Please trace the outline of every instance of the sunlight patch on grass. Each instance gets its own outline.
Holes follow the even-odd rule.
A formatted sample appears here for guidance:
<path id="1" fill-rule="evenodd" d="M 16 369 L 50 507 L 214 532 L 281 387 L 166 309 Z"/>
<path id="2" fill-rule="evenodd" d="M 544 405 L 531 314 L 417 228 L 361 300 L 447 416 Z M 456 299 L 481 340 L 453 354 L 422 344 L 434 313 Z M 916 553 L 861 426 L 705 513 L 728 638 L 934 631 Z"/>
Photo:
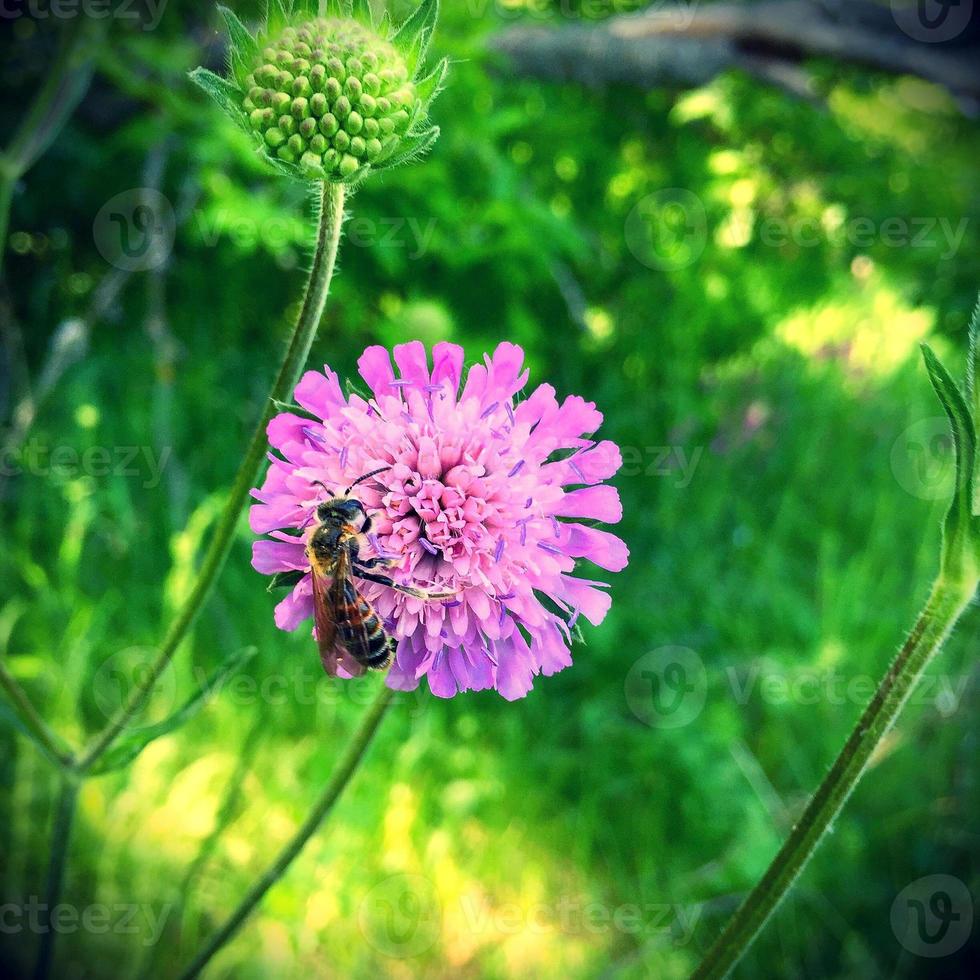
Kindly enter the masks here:
<path id="1" fill-rule="evenodd" d="M 896 291 L 883 284 L 878 284 L 867 291 L 845 298 L 825 302 L 809 309 L 796 312 L 777 325 L 774 335 L 785 344 L 812 358 L 834 358 L 845 362 L 847 366 L 863 374 L 879 377 L 888 376 L 915 355 L 919 344 L 929 336 L 935 318 L 932 309 L 909 307 Z"/>

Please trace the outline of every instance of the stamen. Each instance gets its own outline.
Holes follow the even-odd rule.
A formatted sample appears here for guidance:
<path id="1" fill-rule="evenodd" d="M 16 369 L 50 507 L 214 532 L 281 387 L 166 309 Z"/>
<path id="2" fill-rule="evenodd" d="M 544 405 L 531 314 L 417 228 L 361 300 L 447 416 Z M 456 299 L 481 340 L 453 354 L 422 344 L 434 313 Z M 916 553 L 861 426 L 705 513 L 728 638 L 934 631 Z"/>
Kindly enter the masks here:
<path id="1" fill-rule="evenodd" d="M 340 454 L 340 460 L 339 460 L 341 469 L 346 469 L 348 458 L 348 447 L 344 446 Z"/>
<path id="2" fill-rule="evenodd" d="M 502 602 L 514 598 L 516 593 L 512 591 L 507 593 L 497 596 L 498 601 Z"/>
<path id="3" fill-rule="evenodd" d="M 449 602 L 443 603 L 443 608 L 454 608 L 463 605 L 463 601 L 456 599 Z"/>
<path id="4" fill-rule="evenodd" d="M 516 425 L 516 419 L 513 410 L 509 401 L 505 403 L 505 409 L 512 426 Z"/>
<path id="5" fill-rule="evenodd" d="M 568 627 L 573 628 L 578 619 L 581 611 L 577 607 L 568 622 Z"/>
<path id="6" fill-rule="evenodd" d="M 582 471 L 575 462 L 571 459 L 568 460 L 569 465 L 574 472 L 578 475 L 583 483 L 587 483 L 588 481 Z"/>
<path id="7" fill-rule="evenodd" d="M 508 474 L 508 478 L 511 478 L 518 474 L 525 464 L 525 461 L 522 459 L 514 466 Z"/>
<path id="8" fill-rule="evenodd" d="M 506 543 L 504 539 L 500 539 L 497 544 L 494 557 L 495 562 L 499 562 L 504 551 Z"/>
<path id="9" fill-rule="evenodd" d="M 431 384 L 424 386 L 423 390 L 428 393 L 432 393 L 437 392 L 442 390 L 443 386 L 440 382 L 440 384 Z"/>
<path id="10" fill-rule="evenodd" d="M 266 453 L 266 455 L 268 460 L 272 463 L 278 463 L 282 461 L 277 457 L 270 451 Z"/>
<path id="11" fill-rule="evenodd" d="M 438 549 L 433 546 L 427 539 L 423 538 L 419 538 L 419 542 L 424 549 L 433 555 L 438 555 Z"/>
<path id="12" fill-rule="evenodd" d="M 525 504 L 525 509 L 530 509 L 533 503 L 533 497 L 528 497 Z"/>
<path id="13" fill-rule="evenodd" d="M 550 518 L 553 528 L 555 539 L 560 538 L 560 526 L 558 521 L 556 517 L 552 515 Z"/>
<path id="14" fill-rule="evenodd" d="M 326 441 L 322 435 L 315 432 L 310 427 L 303 427 L 302 431 L 305 437 L 310 440 L 324 445 Z"/>
<path id="15" fill-rule="evenodd" d="M 559 556 L 565 557 L 563 551 L 557 547 L 546 542 L 538 542 L 537 546 L 541 549 Z"/>
<path id="16" fill-rule="evenodd" d="M 388 383 L 389 387 L 402 388 L 411 386 L 414 382 L 411 380 L 400 379 L 402 380 L 393 380 Z"/>
<path id="17" fill-rule="evenodd" d="M 480 419 L 485 419 L 492 415 L 496 411 L 499 406 L 499 402 L 494 402 L 484 410 L 480 416 Z"/>

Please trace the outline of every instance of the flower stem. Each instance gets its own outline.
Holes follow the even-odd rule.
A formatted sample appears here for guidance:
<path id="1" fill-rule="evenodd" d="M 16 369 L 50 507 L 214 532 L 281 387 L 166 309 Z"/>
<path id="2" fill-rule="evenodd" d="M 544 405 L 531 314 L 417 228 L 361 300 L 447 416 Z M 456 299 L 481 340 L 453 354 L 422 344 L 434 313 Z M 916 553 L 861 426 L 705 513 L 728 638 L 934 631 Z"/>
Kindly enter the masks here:
<path id="1" fill-rule="evenodd" d="M 384 684 L 362 719 L 335 768 L 323 792 L 303 823 L 275 860 L 253 885 L 236 909 L 180 976 L 180 980 L 189 980 L 198 976 L 214 956 L 238 931 L 252 912 L 272 886 L 277 883 L 320 826 L 350 781 L 377 730 L 394 692 Z"/>
<path id="2" fill-rule="evenodd" d="M 163 641 L 157 658 L 105 729 L 95 738 L 78 763 L 79 770 L 88 770 L 111 745 L 143 705 L 210 595 L 231 548 L 239 519 L 259 475 L 267 450 L 267 426 L 276 410 L 276 404 L 289 400 L 305 365 L 326 303 L 334 270 L 344 216 L 344 185 L 324 182 L 322 186 L 318 234 L 313 264 L 302 309 L 284 360 L 236 477 L 218 525 L 213 535 L 194 585 Z"/>
<path id="3" fill-rule="evenodd" d="M 62 774 L 58 804 L 54 819 L 48 875 L 40 932 L 40 940 L 33 980 L 46 980 L 49 975 L 53 959 L 55 938 L 57 934 L 50 920 L 54 909 L 60 904 L 80 782 L 72 775 Z"/>
<path id="4" fill-rule="evenodd" d="M 726 977 L 745 953 L 800 874 L 866 769 L 870 757 L 894 723 L 927 665 L 942 647 L 976 590 L 977 582 L 948 582 L 941 576 L 935 585 L 924 609 L 835 762 L 770 866 L 709 950 L 692 976 L 692 980 Z"/>

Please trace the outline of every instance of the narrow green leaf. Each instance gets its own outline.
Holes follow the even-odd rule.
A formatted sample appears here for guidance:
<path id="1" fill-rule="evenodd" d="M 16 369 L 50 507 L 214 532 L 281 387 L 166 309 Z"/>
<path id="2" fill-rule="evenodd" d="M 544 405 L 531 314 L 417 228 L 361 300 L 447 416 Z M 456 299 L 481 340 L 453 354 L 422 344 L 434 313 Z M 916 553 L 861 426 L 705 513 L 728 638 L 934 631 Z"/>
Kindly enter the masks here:
<path id="1" fill-rule="evenodd" d="M 231 82 L 202 67 L 198 67 L 188 74 L 190 79 L 212 98 L 219 108 L 242 128 L 249 131 L 246 118 L 242 104 L 242 95 L 239 89 Z"/>
<path id="2" fill-rule="evenodd" d="M 422 156 L 430 150 L 439 137 L 440 131 L 439 127 L 432 127 L 417 135 L 406 137 L 398 151 L 381 164 L 385 168 L 397 167 L 412 161 Z"/>
<path id="3" fill-rule="evenodd" d="M 148 745 L 159 738 L 175 731 L 197 714 L 215 692 L 219 690 L 226 678 L 239 669 L 258 651 L 256 647 L 247 647 L 231 655 L 214 671 L 188 701 L 172 715 L 160 722 L 139 730 L 119 739 L 101 758 L 92 771 L 92 775 L 100 775 L 124 768 L 134 761 Z"/>
<path id="4" fill-rule="evenodd" d="M 980 425 L 980 393 L 977 386 L 977 378 L 978 358 L 980 358 L 980 307 L 980 297 L 979 295 L 969 326 L 969 347 L 966 379 L 967 401 L 973 417 L 975 431 Z"/>
<path id="5" fill-rule="evenodd" d="M 365 25 L 373 27 L 374 18 L 372 9 L 368 0 L 352 0 L 351 7 L 351 15 Z"/>
<path id="6" fill-rule="evenodd" d="M 433 72 L 416 83 L 416 87 L 418 99 L 418 118 L 424 119 L 428 112 L 432 102 L 443 88 L 449 67 L 449 58 L 443 58 L 437 65 Z"/>
<path id="7" fill-rule="evenodd" d="M 945 522 L 943 566 L 946 570 L 961 575 L 965 543 L 972 535 L 973 476 L 976 452 L 976 435 L 972 418 L 962 392 L 928 345 L 922 344 L 922 350 L 927 372 L 950 422 L 955 448 L 956 481 L 954 495 Z"/>
<path id="8" fill-rule="evenodd" d="M 438 18 L 439 8 L 439 0 L 423 0 L 414 12 L 410 15 L 393 36 L 392 41 L 407 58 L 414 57 L 414 61 L 410 68 L 410 72 L 414 72 L 416 66 L 424 62 L 425 55 Z"/>
<path id="9" fill-rule="evenodd" d="M 268 33 L 277 33 L 289 24 L 293 6 L 292 0 L 267 0 L 267 11 L 266 16 Z"/>
<path id="10" fill-rule="evenodd" d="M 258 55 L 258 43 L 232 10 L 222 5 L 218 5 L 218 10 L 224 21 L 229 34 L 229 66 L 240 86 L 244 84 L 244 79 L 251 69 Z"/>
<path id="11" fill-rule="evenodd" d="M 386 9 L 382 11 L 376 30 L 380 37 L 386 40 L 391 36 L 392 24 L 390 12 Z"/>

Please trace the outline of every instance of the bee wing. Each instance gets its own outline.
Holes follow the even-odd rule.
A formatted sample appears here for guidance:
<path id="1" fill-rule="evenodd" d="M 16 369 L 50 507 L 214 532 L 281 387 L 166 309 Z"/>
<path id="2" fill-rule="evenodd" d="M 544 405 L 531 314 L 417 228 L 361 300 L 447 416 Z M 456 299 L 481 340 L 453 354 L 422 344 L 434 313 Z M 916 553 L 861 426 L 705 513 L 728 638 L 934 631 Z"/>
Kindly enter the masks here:
<path id="1" fill-rule="evenodd" d="M 342 667 L 350 676 L 359 676 L 365 673 L 365 668 L 351 656 L 338 635 L 338 611 L 343 608 L 345 575 L 344 570 L 339 566 L 332 583 L 314 569 L 312 576 L 313 589 L 315 630 L 321 661 L 327 674 L 332 677 L 338 676 L 338 668 Z"/>

